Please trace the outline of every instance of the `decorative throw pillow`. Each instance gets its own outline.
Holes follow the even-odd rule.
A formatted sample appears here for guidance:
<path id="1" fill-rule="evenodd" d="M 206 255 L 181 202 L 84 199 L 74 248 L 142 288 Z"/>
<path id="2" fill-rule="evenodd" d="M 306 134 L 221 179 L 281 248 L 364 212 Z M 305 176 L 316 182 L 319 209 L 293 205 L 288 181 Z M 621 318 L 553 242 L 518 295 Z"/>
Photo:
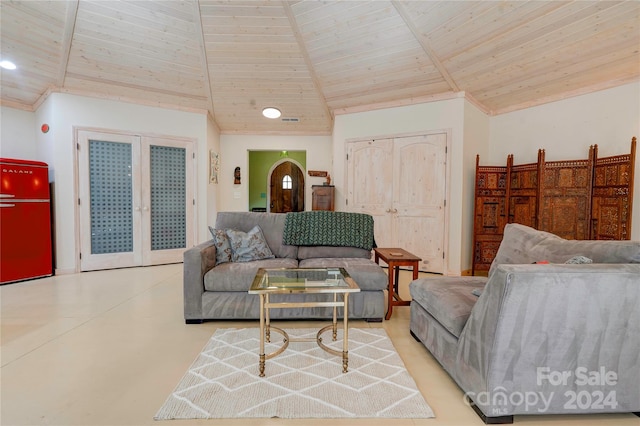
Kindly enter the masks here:
<path id="1" fill-rule="evenodd" d="M 216 249 L 216 264 L 220 264 L 232 261 L 232 252 L 229 240 L 225 230 L 215 229 L 209 226 L 209 230 L 212 235 Z"/>
<path id="2" fill-rule="evenodd" d="M 247 262 L 255 260 L 267 259 L 275 257 L 269 247 L 260 228 L 257 224 L 247 233 L 236 230 L 228 230 L 226 231 L 231 247 L 233 262 Z"/>

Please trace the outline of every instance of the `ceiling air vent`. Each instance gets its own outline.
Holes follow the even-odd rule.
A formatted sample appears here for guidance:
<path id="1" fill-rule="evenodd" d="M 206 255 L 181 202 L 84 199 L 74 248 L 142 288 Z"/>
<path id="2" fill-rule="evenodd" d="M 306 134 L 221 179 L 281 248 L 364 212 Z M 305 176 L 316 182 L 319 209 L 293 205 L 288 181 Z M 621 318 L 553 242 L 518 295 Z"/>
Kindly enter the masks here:
<path id="1" fill-rule="evenodd" d="M 288 118 L 281 118 L 282 122 L 298 122 L 301 120 L 298 118 L 294 118 L 290 117 Z"/>

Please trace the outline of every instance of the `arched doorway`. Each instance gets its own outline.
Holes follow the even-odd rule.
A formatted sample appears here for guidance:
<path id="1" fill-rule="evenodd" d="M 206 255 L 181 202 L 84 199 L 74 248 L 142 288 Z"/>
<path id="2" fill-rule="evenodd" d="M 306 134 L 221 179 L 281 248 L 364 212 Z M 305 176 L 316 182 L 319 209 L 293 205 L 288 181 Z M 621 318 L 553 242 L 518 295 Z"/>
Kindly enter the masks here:
<path id="1" fill-rule="evenodd" d="M 268 211 L 275 213 L 297 212 L 304 211 L 305 201 L 305 187 L 304 174 L 299 165 L 290 160 L 283 160 L 273 166 L 269 174 L 269 207 Z"/>

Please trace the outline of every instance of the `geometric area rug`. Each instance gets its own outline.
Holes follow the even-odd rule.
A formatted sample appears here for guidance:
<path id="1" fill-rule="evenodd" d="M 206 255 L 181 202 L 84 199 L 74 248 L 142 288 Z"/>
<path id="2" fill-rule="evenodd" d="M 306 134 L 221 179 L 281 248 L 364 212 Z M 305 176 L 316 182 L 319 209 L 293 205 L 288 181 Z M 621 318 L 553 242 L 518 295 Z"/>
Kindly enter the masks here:
<path id="1" fill-rule="evenodd" d="M 283 353 L 266 361 L 265 377 L 259 377 L 259 328 L 243 328 L 239 329 L 217 329 L 207 344 L 154 417 L 157 420 L 182 419 L 243 418 L 430 418 L 435 415 L 420 393 L 383 328 L 349 328 L 349 361 L 347 373 L 342 373 L 342 357 L 329 354 L 317 346 L 316 342 L 291 342 Z M 318 329 L 292 328 L 286 330 L 291 338 L 315 338 Z M 342 351 L 342 330 L 339 328 L 337 341 L 332 341 L 330 331 L 323 335 L 325 345 Z M 281 335 L 272 331 L 271 338 L 279 344 L 265 343 L 266 354 L 272 352 L 281 346 Z"/>

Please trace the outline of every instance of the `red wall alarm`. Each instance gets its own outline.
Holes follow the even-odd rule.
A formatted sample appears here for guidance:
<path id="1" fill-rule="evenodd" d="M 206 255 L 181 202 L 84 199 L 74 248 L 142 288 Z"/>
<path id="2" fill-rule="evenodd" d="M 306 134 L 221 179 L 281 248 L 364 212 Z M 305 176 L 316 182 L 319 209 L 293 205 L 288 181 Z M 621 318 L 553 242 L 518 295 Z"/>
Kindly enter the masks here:
<path id="1" fill-rule="evenodd" d="M 43 133 L 47 133 L 49 130 L 50 129 L 48 124 L 44 124 L 41 126 L 41 130 Z"/>

